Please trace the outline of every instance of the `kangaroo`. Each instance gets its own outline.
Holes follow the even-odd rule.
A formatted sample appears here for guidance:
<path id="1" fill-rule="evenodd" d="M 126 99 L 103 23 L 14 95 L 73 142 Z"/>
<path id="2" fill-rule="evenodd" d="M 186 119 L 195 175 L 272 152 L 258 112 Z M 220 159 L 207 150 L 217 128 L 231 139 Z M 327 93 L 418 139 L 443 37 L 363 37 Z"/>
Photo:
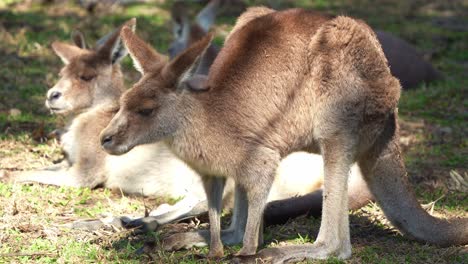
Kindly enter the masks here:
<path id="1" fill-rule="evenodd" d="M 397 108 L 401 88 L 398 80 L 391 75 L 386 59 L 373 31 L 362 21 L 343 16 L 334 17 L 300 9 L 294 9 L 276 12 L 265 8 L 252 8 L 240 16 L 237 23 L 214 62 L 207 77 L 197 74 L 197 67 L 211 41 L 211 35 L 194 44 L 170 62 L 162 60 L 160 55 L 128 28 L 123 29 L 121 35 L 137 70 L 143 74 L 141 80 L 121 96 L 119 110 L 101 134 L 101 146 L 110 154 L 121 155 L 139 145 L 154 142 L 164 142 L 182 159 L 201 175 L 208 198 L 210 230 L 176 234 L 163 241 L 164 248 L 171 251 L 209 241 L 210 247 L 208 257 L 219 257 L 223 255 L 223 244 L 244 243 L 237 255 L 243 261 L 255 261 L 256 257 L 276 263 L 334 256 L 344 259 L 351 256 L 351 249 L 348 214 L 347 177 L 353 163 L 358 164 L 371 191 L 391 222 L 406 234 L 418 240 L 443 246 L 468 243 L 468 219 L 437 219 L 421 208 L 409 186 L 399 147 Z M 314 244 L 266 249 L 253 258 L 261 239 L 261 216 L 281 158 L 299 149 L 322 154 L 324 162 L 324 186 L 322 219 L 319 234 Z M 236 185 L 233 218 L 230 228 L 221 232 L 220 217 L 222 190 L 226 178 L 233 179 Z"/>
<path id="2" fill-rule="evenodd" d="M 221 0 L 212 0 L 197 14 L 193 23 L 191 23 L 185 3 L 177 2 L 171 8 L 174 41 L 170 44 L 168 49 L 170 58 L 173 58 L 189 46 L 204 37 L 215 22 L 215 18 L 221 5 Z M 264 219 L 266 225 L 284 223 L 289 219 L 302 215 L 307 214 L 311 216 L 320 216 L 322 204 L 322 188 L 308 194 L 300 195 L 296 192 L 297 196 L 273 201 L 269 203 L 265 212 Z M 278 175 L 295 175 L 295 179 L 306 178 L 306 172 L 305 167 L 313 168 L 318 172 L 310 184 L 317 188 L 323 184 L 323 172 L 322 174 L 323 160 L 319 155 L 302 152 L 296 152 L 283 159 L 278 169 Z M 366 185 L 358 168 L 354 166 L 350 175 L 348 196 L 350 201 L 350 209 L 358 209 L 373 199 Z M 211 65 L 220 50 L 215 44 L 211 44 L 204 53 L 203 60 L 198 67 L 197 74 L 207 75 Z M 293 193 L 299 188 L 293 183 L 284 182 L 283 178 L 281 176 L 273 186 L 281 186 L 282 192 Z M 139 221 L 135 222 L 136 225 L 149 224 L 153 221 L 159 221 L 150 217 L 143 222 Z M 206 201 L 202 201 L 193 208 L 206 208 Z M 279 197 L 274 193 L 278 193 L 277 188 L 273 188 L 270 196 L 275 197 Z M 299 184 L 309 185 L 300 181 L 293 181 Z M 282 198 L 287 196 L 281 195 Z"/>

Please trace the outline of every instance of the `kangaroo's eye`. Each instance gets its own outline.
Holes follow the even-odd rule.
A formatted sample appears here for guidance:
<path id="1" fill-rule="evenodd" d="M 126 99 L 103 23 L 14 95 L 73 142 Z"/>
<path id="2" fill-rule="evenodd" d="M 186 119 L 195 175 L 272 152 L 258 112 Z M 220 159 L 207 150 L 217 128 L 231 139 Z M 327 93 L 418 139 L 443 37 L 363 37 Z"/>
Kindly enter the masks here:
<path id="1" fill-rule="evenodd" d="M 80 79 L 87 82 L 92 80 L 92 78 L 93 80 L 95 76 L 89 75 L 90 76 L 82 75 L 81 74 Z"/>
<path id="2" fill-rule="evenodd" d="M 152 114 L 153 110 L 154 109 L 142 109 L 137 112 L 137 113 L 142 116 L 150 116 Z"/>

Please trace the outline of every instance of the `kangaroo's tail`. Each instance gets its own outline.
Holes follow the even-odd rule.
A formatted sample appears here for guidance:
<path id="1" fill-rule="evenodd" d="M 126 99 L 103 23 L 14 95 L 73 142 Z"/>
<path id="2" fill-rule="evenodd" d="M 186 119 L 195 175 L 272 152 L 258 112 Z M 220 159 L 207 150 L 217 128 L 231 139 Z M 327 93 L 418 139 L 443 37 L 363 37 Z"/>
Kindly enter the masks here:
<path id="1" fill-rule="evenodd" d="M 440 219 L 432 216 L 422 209 L 408 181 L 405 167 L 401 158 L 398 137 L 398 127 L 396 113 L 387 121 L 386 128 L 380 138 L 375 144 L 367 155 L 360 160 L 359 165 L 370 189 L 373 194 L 391 223 L 404 233 L 418 240 L 443 246 L 468 244 L 468 218 L 452 219 Z"/>

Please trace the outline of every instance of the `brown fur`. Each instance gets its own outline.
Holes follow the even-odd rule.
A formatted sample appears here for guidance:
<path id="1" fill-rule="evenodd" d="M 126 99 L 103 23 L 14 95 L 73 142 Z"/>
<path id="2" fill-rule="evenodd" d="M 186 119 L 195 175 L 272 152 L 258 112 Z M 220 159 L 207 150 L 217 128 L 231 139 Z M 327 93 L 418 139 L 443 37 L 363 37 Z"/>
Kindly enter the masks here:
<path id="1" fill-rule="evenodd" d="M 210 231 L 210 258 L 223 255 L 222 241 L 236 241 L 243 236 L 243 246 L 237 256 L 247 256 L 255 254 L 260 237 L 261 217 L 276 169 L 282 157 L 296 150 L 307 150 L 323 154 L 325 172 L 322 221 L 317 241 L 312 246 L 300 246 L 263 251 L 260 256 L 280 262 L 308 258 L 349 257 L 351 253 L 348 213 L 347 178 L 352 164 L 357 161 L 363 170 L 365 179 L 390 220 L 395 223 L 405 232 L 421 240 L 442 245 L 467 243 L 467 220 L 448 222 L 434 218 L 423 211 L 408 189 L 399 149 L 396 109 L 401 89 L 398 80 L 392 76 L 381 48 L 372 30 L 361 21 L 341 16 L 332 19 L 313 12 L 294 9 L 276 12 L 253 19 L 231 35 L 212 66 L 204 92 L 167 88 L 178 81 L 181 87 L 192 75 L 192 66 L 210 43 L 210 37 L 205 38 L 165 65 L 156 69 L 154 58 L 133 56 L 149 47 L 128 29 L 122 30 L 122 37 L 134 60 L 150 69 L 134 87 L 122 96 L 120 110 L 102 133 L 102 144 L 107 151 L 114 154 L 122 154 L 140 144 L 164 140 L 175 153 L 202 175 L 209 201 Z M 223 187 L 219 177 L 235 179 L 236 183 L 236 200 L 241 206 L 235 206 L 234 216 L 240 212 L 248 218 L 234 218 L 237 229 L 220 232 L 220 191 Z M 163 242 L 166 249 L 175 249 L 192 245 L 203 233 L 188 233 L 173 235 Z M 153 106 L 143 111 L 130 107 L 143 100 L 153 100 Z"/>

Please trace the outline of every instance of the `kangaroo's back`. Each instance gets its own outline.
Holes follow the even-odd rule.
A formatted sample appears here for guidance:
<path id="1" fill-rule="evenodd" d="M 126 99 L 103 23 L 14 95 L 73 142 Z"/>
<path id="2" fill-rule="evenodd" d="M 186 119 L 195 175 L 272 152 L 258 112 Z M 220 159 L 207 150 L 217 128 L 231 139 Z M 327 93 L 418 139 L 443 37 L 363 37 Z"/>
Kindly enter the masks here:
<path id="1" fill-rule="evenodd" d="M 284 153 L 303 148 L 311 143 L 317 136 L 313 128 L 317 122 L 321 122 L 328 112 L 335 112 L 329 107 L 336 107 L 342 111 L 347 111 L 340 106 L 340 102 L 351 105 L 367 98 L 370 103 L 365 107 L 369 115 L 384 113 L 395 107 L 399 96 L 399 85 L 397 80 L 391 76 L 382 51 L 371 29 L 363 23 L 344 17 L 335 18 L 311 11 L 294 9 L 285 11 L 274 12 L 252 19 L 230 35 L 229 39 L 215 61 L 211 69 L 208 82 L 213 100 L 208 100 L 210 109 L 215 109 L 216 119 L 228 120 L 246 137 L 262 138 L 267 144 L 280 149 Z"/>

